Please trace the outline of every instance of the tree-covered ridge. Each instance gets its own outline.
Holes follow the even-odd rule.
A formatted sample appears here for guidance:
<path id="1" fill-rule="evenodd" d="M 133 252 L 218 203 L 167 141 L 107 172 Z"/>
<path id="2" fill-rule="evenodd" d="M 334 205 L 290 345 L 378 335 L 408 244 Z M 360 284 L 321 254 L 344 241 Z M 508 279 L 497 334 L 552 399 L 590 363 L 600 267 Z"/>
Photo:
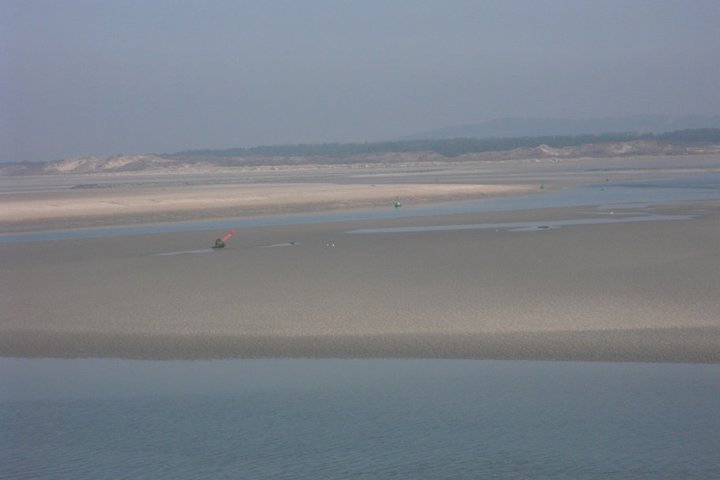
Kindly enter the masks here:
<path id="1" fill-rule="evenodd" d="M 392 153 L 432 152 L 448 157 L 455 157 L 463 154 L 506 151 L 522 148 L 532 148 L 544 145 L 555 148 L 570 147 L 591 144 L 602 144 L 633 141 L 654 141 L 666 143 L 720 143 L 720 129 L 693 129 L 657 134 L 616 133 L 593 135 L 575 135 L 480 139 L 472 138 L 462 138 L 431 140 L 420 140 L 362 143 L 334 143 L 262 146 L 242 148 L 193 150 L 178 153 L 171 156 L 214 157 L 342 157 L 367 154 Z"/>

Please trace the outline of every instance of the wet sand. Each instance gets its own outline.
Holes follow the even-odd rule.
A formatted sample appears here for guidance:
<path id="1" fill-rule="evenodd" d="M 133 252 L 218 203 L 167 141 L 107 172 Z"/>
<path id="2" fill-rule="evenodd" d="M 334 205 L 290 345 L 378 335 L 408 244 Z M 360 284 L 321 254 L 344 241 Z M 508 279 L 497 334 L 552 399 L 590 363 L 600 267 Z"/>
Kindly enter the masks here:
<path id="1" fill-rule="evenodd" d="M 26 357 L 220 358 L 237 357 L 411 357 L 559 359 L 720 363 L 720 204 L 706 203 L 642 209 L 650 213 L 694 215 L 689 220 L 574 226 L 540 231 L 476 230 L 353 235 L 345 232 L 363 228 L 561 220 L 608 214 L 581 208 L 470 214 L 242 229 L 224 250 L 173 255 L 158 254 L 206 249 L 221 231 L 7 244 L 0 245 L 0 355 Z"/>

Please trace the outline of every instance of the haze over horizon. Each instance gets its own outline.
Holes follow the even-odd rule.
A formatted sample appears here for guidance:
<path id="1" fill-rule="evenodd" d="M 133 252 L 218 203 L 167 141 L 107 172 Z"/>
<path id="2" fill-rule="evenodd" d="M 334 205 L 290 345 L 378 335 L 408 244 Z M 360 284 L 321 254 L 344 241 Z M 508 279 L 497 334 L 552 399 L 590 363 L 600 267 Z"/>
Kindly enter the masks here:
<path id="1" fill-rule="evenodd" d="M 567 1 L 455 2 L 398 0 L 390 2 L 276 1 L 81 1 L 5 0 L 0 7 L 0 161 L 45 161 L 91 154 L 146 153 L 277 144 L 380 141 L 451 126 L 476 123 L 499 117 L 584 118 L 655 114 L 671 115 L 717 115 L 720 111 L 718 54 L 720 50 L 720 3 L 713 1 L 676 2 L 671 0 L 616 2 Z"/>

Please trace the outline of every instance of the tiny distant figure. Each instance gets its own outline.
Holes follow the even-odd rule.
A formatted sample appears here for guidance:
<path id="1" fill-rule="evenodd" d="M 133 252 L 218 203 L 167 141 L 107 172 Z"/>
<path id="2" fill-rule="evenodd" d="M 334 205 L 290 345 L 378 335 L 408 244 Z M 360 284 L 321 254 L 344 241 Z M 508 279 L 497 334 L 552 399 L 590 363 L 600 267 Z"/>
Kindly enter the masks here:
<path id="1" fill-rule="evenodd" d="M 394 207 L 397 209 L 402 207 L 402 205 L 399 199 L 398 197 L 394 205 Z"/>
<path id="2" fill-rule="evenodd" d="M 214 245 L 211 247 L 214 249 L 220 249 L 225 247 L 227 241 L 236 233 L 236 229 L 231 230 L 228 234 L 221 238 L 216 239 Z"/>

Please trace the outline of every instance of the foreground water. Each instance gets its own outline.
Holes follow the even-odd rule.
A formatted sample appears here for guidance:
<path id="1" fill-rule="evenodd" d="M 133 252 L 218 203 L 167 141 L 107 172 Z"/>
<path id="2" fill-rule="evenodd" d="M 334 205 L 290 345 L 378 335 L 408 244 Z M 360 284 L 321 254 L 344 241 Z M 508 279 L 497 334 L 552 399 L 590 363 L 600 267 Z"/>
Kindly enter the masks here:
<path id="1" fill-rule="evenodd" d="M 0 358 L 0 478 L 74 479 L 163 478 L 184 479 L 227 478 L 277 479 L 368 478 L 428 479 L 447 478 L 699 479 L 720 478 L 720 365 L 407 360 L 250 360 L 153 362 L 118 360 L 37 360 Z"/>

